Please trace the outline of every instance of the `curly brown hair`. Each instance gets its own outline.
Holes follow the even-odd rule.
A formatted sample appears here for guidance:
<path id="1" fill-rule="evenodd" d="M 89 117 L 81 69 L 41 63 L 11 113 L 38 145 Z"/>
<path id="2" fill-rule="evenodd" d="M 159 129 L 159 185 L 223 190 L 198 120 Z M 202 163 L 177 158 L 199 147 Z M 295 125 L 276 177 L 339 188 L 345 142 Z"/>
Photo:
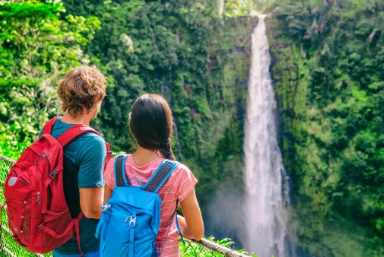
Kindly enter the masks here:
<path id="1" fill-rule="evenodd" d="M 94 66 L 80 66 L 68 72 L 64 78 L 59 84 L 57 89 L 57 93 L 62 103 L 62 111 L 67 112 L 74 117 L 83 114 L 84 107 L 89 112 L 94 107 L 105 97 L 106 77 Z"/>

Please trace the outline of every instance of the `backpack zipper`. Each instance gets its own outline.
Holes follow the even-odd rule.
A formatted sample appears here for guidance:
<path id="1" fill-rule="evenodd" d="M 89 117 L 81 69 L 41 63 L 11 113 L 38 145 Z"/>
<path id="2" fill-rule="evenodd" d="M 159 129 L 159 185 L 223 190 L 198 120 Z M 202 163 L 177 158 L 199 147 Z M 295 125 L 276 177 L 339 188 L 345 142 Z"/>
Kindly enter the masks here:
<path id="1" fill-rule="evenodd" d="M 129 225 L 130 227 L 134 227 L 136 226 L 136 222 L 137 218 L 136 215 L 132 215 L 134 216 L 129 216 L 125 219 L 125 223 L 127 223 L 129 220 Z"/>
<path id="2" fill-rule="evenodd" d="M 32 147 L 30 146 L 27 148 L 31 150 L 39 156 L 38 160 L 33 164 L 37 165 L 39 161 L 43 158 L 49 157 L 48 156 L 48 155 L 44 153 L 40 153 Z"/>
<path id="3" fill-rule="evenodd" d="M 130 227 L 136 227 L 138 224 L 137 229 L 139 229 L 145 224 L 143 223 L 138 223 L 137 216 L 138 218 L 137 214 L 133 214 L 127 217 L 127 216 L 120 214 L 119 214 L 112 212 L 105 212 L 109 214 L 109 215 L 117 217 L 122 220 L 126 223 L 128 223 Z M 141 213 L 146 213 L 145 211 Z M 150 212 L 147 213 L 150 214 Z"/>
<path id="4" fill-rule="evenodd" d="M 32 147 L 30 146 L 27 148 L 29 149 L 36 153 L 38 156 L 42 157 L 42 154 L 40 153 Z"/>
<path id="5" fill-rule="evenodd" d="M 26 181 L 22 179 L 18 179 L 21 180 L 19 181 L 28 186 L 31 185 Z"/>
<path id="6" fill-rule="evenodd" d="M 40 207 L 40 192 L 37 192 L 37 202 Z"/>

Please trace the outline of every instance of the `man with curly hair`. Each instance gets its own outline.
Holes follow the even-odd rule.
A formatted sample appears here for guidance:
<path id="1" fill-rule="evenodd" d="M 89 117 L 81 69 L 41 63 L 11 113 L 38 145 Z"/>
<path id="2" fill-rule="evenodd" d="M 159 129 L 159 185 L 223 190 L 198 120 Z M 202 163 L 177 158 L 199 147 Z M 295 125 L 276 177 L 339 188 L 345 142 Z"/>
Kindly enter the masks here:
<path id="1" fill-rule="evenodd" d="M 82 210 L 84 216 L 80 221 L 80 235 L 81 249 L 85 257 L 94 257 L 99 256 L 99 240 L 95 238 L 95 234 L 98 221 L 101 215 L 101 206 L 103 202 L 103 176 L 104 164 L 106 153 L 106 147 L 103 138 L 93 133 L 87 133 L 78 137 L 64 148 L 64 169 L 63 178 L 64 192 L 69 209 L 73 218 L 77 217 Z M 96 67 L 80 66 L 70 71 L 59 84 L 57 90 L 58 95 L 62 103 L 63 116 L 58 118 L 52 129 L 52 136 L 57 138 L 68 129 L 76 124 L 82 124 L 89 125 L 91 120 L 95 118 L 100 109 L 101 103 L 105 96 L 105 88 L 106 80 L 104 76 Z M 75 236 L 64 244 L 54 250 L 53 253 L 54 257 L 77 257 L 80 253 Z"/>

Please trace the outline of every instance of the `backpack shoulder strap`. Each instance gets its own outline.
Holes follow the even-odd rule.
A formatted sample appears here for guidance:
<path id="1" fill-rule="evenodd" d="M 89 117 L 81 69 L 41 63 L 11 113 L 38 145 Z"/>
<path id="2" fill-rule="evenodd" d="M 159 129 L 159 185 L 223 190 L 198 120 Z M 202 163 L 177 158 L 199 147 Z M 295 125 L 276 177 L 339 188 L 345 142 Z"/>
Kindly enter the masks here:
<path id="1" fill-rule="evenodd" d="M 48 121 L 45 125 L 42 131 L 42 135 L 45 134 L 51 134 L 53 126 L 56 121 L 59 117 L 57 116 L 53 118 Z"/>
<path id="2" fill-rule="evenodd" d="M 179 225 L 177 214 L 177 210 L 179 202 L 177 198 L 176 203 L 176 207 L 171 221 L 169 225 L 168 231 L 167 232 L 166 237 L 163 242 L 161 250 L 159 254 L 160 257 L 164 249 L 165 244 L 167 239 L 174 219 L 176 220 L 176 227 L 179 233 L 182 243 L 186 246 L 182 232 Z"/>
<path id="3" fill-rule="evenodd" d="M 88 132 L 94 133 L 100 136 L 100 134 L 95 130 L 88 126 L 81 124 L 77 124 L 68 129 L 61 135 L 60 135 L 57 139 L 62 146 L 63 147 L 65 146 L 71 142 L 79 136 Z"/>
<path id="4" fill-rule="evenodd" d="M 112 157 L 112 150 L 110 144 L 106 141 L 105 140 L 106 152 L 106 156 L 104 166 L 104 171 L 106 170 L 108 162 L 109 162 Z"/>
<path id="5" fill-rule="evenodd" d="M 123 186 L 128 186 L 128 183 L 125 172 L 125 164 L 126 160 L 129 155 L 119 155 L 115 158 L 114 163 L 114 175 L 116 186 L 120 186 L 125 187 Z"/>
<path id="6" fill-rule="evenodd" d="M 178 162 L 168 160 L 164 160 L 161 164 L 157 169 L 156 171 L 145 185 L 143 190 L 150 192 L 157 193 L 158 191 L 167 180 L 172 173 L 179 164 Z"/>
<path id="7" fill-rule="evenodd" d="M 97 131 L 90 127 L 86 125 L 80 124 L 78 124 L 73 126 L 67 130 L 61 135 L 57 138 L 57 139 L 62 146 L 63 147 L 70 143 L 71 142 L 79 136 L 88 132 L 94 133 L 95 134 L 99 136 L 101 136 Z M 112 158 L 112 152 L 110 144 L 107 141 L 103 140 L 105 141 L 106 151 L 106 156 L 107 154 L 105 161 L 104 169 L 106 169 L 108 161 Z M 59 117 L 55 117 L 55 118 L 47 122 L 47 124 L 44 128 L 42 134 L 46 134 L 44 132 L 47 127 L 47 132 L 49 129 L 49 134 L 51 134 L 53 124 L 57 119 Z"/>

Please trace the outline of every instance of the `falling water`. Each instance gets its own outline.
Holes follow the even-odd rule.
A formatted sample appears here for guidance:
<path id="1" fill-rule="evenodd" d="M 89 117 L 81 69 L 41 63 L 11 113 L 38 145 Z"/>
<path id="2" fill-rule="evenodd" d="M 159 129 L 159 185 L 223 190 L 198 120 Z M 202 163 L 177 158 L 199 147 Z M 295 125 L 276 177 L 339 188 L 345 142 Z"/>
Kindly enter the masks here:
<path id="1" fill-rule="evenodd" d="M 244 145 L 245 163 L 244 172 L 245 196 L 244 205 L 246 216 L 245 234 L 242 241 L 246 250 L 252 251 L 260 257 L 286 257 L 291 256 L 287 244 L 288 240 L 286 206 L 288 199 L 288 188 L 287 177 L 283 165 L 280 150 L 277 142 L 276 103 L 271 78 L 269 73 L 270 59 L 268 40 L 266 34 L 266 27 L 264 21 L 265 15 L 259 15 L 259 22 L 252 35 L 252 61 L 248 88 L 247 109 L 245 124 L 245 134 Z"/>
<path id="2" fill-rule="evenodd" d="M 218 2 L 218 17 L 222 18 L 223 16 L 224 8 L 225 4 L 225 0 L 217 0 Z"/>
<path id="3" fill-rule="evenodd" d="M 179 137 L 178 132 L 178 128 L 175 120 L 173 116 L 172 117 L 172 118 L 174 122 L 173 121 L 174 134 L 176 141 L 178 149 L 179 158 L 178 161 L 182 163 L 184 162 L 182 152 L 182 150 Z"/>

